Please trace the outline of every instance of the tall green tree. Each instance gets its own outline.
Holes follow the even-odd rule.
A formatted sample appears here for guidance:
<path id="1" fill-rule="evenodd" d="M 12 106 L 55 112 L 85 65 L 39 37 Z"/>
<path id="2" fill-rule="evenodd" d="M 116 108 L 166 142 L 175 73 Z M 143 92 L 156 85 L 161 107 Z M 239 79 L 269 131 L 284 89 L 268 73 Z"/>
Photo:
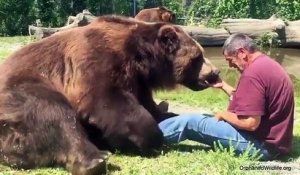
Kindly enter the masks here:
<path id="1" fill-rule="evenodd" d="M 88 3 L 87 7 L 93 14 L 97 16 L 107 14 L 112 14 L 113 12 L 113 6 L 114 4 L 112 0 L 100 0 L 102 1 L 96 0 L 87 0 L 87 5 Z"/>
<path id="2" fill-rule="evenodd" d="M 58 19 L 57 20 L 57 24 L 60 26 L 64 25 L 66 23 L 68 16 L 75 15 L 74 11 L 73 10 L 73 0 L 56 0 L 56 4 L 55 11 L 57 15 L 56 15 Z"/>
<path id="3" fill-rule="evenodd" d="M 81 12 L 85 9 L 86 9 L 87 6 L 86 1 L 87 0 L 73 0 L 73 4 L 72 8 L 73 10 L 73 14 L 76 14 Z M 103 0 L 99 1 L 101 2 Z"/>
<path id="4" fill-rule="evenodd" d="M 56 1 L 54 0 L 36 0 L 33 8 L 35 9 L 35 15 L 38 20 L 39 18 L 43 26 L 58 26 L 57 16 L 58 18 L 58 16 L 55 10 L 56 5 Z"/>
<path id="5" fill-rule="evenodd" d="M 123 1 L 125 0 L 111 0 L 115 3 L 112 4 L 114 4 L 113 9 L 113 13 L 116 14 L 128 16 L 133 16 L 133 0 Z M 138 0 L 136 1 L 137 3 L 137 9 L 138 7 L 139 2 Z"/>
<path id="6" fill-rule="evenodd" d="M 34 19 L 33 15 L 31 12 L 31 8 L 34 0 L 18 1 L 20 0 L 0 0 L 0 35 L 4 36 L 21 35 L 27 34 L 28 30 L 28 25 L 33 23 Z"/>
<path id="7" fill-rule="evenodd" d="M 151 8 L 159 6 L 160 6 L 164 5 L 162 4 L 162 0 L 146 0 L 145 3 L 144 8 Z"/>

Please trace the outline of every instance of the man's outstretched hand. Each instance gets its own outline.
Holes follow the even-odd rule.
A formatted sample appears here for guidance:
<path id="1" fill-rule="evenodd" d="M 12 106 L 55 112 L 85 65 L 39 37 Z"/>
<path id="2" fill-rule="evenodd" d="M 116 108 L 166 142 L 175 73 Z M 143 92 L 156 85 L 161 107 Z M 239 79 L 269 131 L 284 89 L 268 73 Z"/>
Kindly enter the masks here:
<path id="1" fill-rule="evenodd" d="M 208 84 L 211 86 L 209 87 L 218 88 L 222 89 L 224 84 L 223 80 L 220 78 L 214 83 L 212 84 Z"/>
<path id="2" fill-rule="evenodd" d="M 235 92 L 235 88 L 234 88 L 220 78 L 219 78 L 216 83 L 210 84 L 209 83 L 210 87 L 221 89 L 229 96 L 230 96 L 234 93 L 232 92 Z"/>

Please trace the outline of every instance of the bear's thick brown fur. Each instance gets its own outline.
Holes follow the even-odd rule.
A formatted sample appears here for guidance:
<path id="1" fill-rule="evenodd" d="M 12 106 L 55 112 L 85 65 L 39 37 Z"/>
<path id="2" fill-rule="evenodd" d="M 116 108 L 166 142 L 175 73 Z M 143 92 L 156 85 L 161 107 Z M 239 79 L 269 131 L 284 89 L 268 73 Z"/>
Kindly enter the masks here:
<path id="1" fill-rule="evenodd" d="M 28 168 L 58 165 L 64 166 L 74 174 L 98 174 L 105 171 L 105 160 L 110 152 L 97 149 L 106 146 L 111 149 L 147 151 L 162 146 L 163 137 L 157 123 L 171 115 L 167 113 L 163 113 L 158 109 L 152 97 L 152 90 L 163 88 L 172 89 L 177 82 L 194 90 L 201 90 L 207 88 L 206 80 L 216 79 L 215 69 L 203 55 L 203 49 L 180 28 L 166 23 L 146 23 L 137 20 L 111 16 L 105 16 L 99 18 L 89 25 L 60 32 L 37 42 L 27 45 L 10 56 L 0 67 L 0 162 L 21 168 Z"/>
<path id="2" fill-rule="evenodd" d="M 142 21 L 151 22 L 162 22 L 175 23 L 176 21 L 176 17 L 175 13 L 168 9 L 162 6 L 160 6 L 160 7 L 144 9 L 139 12 L 134 18 Z"/>

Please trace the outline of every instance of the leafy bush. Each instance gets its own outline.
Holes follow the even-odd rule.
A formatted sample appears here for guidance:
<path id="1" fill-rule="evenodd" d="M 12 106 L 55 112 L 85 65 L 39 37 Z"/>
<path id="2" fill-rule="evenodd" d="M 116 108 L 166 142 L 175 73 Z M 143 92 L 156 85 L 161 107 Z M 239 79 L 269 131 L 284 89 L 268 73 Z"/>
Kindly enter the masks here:
<path id="1" fill-rule="evenodd" d="M 258 47 L 263 48 L 261 49 L 265 49 L 275 47 L 280 45 L 280 40 L 278 40 L 278 37 L 276 33 L 266 33 L 261 36 L 256 38 L 255 41 Z"/>

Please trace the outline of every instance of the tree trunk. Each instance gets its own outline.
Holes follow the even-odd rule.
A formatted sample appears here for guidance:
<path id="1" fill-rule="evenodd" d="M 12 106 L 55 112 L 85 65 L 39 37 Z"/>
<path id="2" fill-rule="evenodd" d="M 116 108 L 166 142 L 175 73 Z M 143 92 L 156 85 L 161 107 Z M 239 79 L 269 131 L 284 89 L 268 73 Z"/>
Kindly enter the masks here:
<path id="1" fill-rule="evenodd" d="M 196 26 L 198 27 L 192 26 L 179 26 L 182 27 L 184 31 L 185 31 L 193 38 L 197 41 L 203 46 L 218 46 L 223 45 L 224 41 L 229 37 L 229 33 L 223 28 L 218 29 L 212 28 L 208 28 L 204 26 Z"/>
<path id="2" fill-rule="evenodd" d="M 39 27 L 30 25 L 29 28 L 29 34 L 30 36 L 34 36 L 37 39 L 41 39 L 49 36 L 57 32 L 80 26 L 84 26 L 88 24 L 97 18 L 91 14 L 88 10 L 83 10 L 83 12 L 78 14 L 75 16 L 69 16 L 68 19 L 66 26 L 58 28 L 53 28 Z"/>
<path id="3" fill-rule="evenodd" d="M 270 18 L 265 20 L 259 19 L 224 19 L 222 22 L 221 27 L 224 27 L 230 34 L 239 33 L 243 33 L 253 37 L 258 37 L 263 35 L 267 33 L 274 33 L 282 31 L 285 29 L 285 24 L 282 20 L 277 18 L 274 15 Z"/>
<path id="4" fill-rule="evenodd" d="M 53 28 L 39 27 L 31 25 L 29 25 L 29 34 L 30 36 L 34 36 L 37 39 L 41 39 L 49 36 L 57 32 L 65 30 L 76 27 L 80 26 L 79 25 L 75 23 L 72 23 L 72 24 L 59 28 Z"/>
<path id="5" fill-rule="evenodd" d="M 300 20 L 296 21 L 294 21 L 288 22 L 286 28 L 285 26 L 285 30 L 279 35 L 279 39 L 281 40 L 281 46 L 284 47 L 295 47 L 300 48 Z"/>

